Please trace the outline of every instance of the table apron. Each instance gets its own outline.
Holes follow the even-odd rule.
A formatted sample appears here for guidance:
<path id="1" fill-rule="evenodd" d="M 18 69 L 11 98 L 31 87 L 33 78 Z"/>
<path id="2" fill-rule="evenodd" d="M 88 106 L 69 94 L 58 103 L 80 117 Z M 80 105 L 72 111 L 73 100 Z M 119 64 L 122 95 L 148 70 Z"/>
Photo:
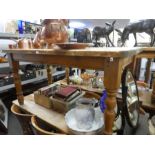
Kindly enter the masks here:
<path id="1" fill-rule="evenodd" d="M 61 65 L 67 67 L 75 67 L 85 69 L 93 69 L 104 70 L 104 64 L 106 59 L 110 59 L 109 58 L 97 57 L 89 57 L 71 56 L 61 56 L 51 55 L 53 56 L 47 55 L 25 54 L 13 54 L 13 60 L 18 61 L 25 61 L 37 63 L 46 64 Z"/>
<path id="2" fill-rule="evenodd" d="M 143 52 L 139 53 L 141 54 L 136 55 L 136 58 L 155 58 L 155 51 L 145 51 Z"/>

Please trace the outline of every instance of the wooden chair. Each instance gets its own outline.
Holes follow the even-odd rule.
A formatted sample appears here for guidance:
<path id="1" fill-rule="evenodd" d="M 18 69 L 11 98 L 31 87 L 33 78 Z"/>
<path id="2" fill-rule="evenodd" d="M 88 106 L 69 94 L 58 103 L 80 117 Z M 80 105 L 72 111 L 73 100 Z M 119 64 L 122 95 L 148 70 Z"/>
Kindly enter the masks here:
<path id="1" fill-rule="evenodd" d="M 11 107 L 11 112 L 16 116 L 19 121 L 23 131 L 24 136 L 25 135 L 33 135 L 34 134 L 32 128 L 31 123 L 30 125 L 31 119 L 32 116 L 34 116 L 26 112 L 16 105 L 14 103 Z"/>
<path id="2" fill-rule="evenodd" d="M 98 100 L 100 100 L 100 98 L 101 96 L 96 93 L 88 91 L 87 90 L 84 96 L 84 97 L 89 98 L 94 98 Z"/>
<path id="3" fill-rule="evenodd" d="M 64 135 L 61 131 L 50 125 L 44 121 L 40 119 L 36 116 L 32 116 L 31 119 L 31 123 L 34 130 L 35 134 L 40 135 Z"/>
<path id="4" fill-rule="evenodd" d="M 148 91 L 149 87 L 149 84 L 145 83 L 147 82 L 140 81 L 136 81 L 138 89 L 139 97 L 141 102 L 141 97 L 143 96 L 146 91 Z M 145 115 L 146 112 L 145 111 L 143 108 L 143 103 L 141 103 L 140 109 L 140 113 L 144 115 Z"/>

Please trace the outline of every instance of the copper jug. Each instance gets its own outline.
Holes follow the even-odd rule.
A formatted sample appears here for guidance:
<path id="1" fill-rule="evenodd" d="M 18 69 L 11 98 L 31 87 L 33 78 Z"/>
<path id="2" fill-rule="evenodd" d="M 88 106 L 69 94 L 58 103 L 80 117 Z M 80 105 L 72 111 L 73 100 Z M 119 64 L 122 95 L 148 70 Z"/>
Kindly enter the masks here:
<path id="1" fill-rule="evenodd" d="M 38 27 L 37 32 L 33 40 L 33 47 L 36 48 L 40 48 L 41 46 L 41 28 L 40 30 Z"/>
<path id="2" fill-rule="evenodd" d="M 24 38 L 22 39 L 17 40 L 17 47 L 21 49 L 31 49 L 33 47 L 32 43 L 33 42 L 29 39 Z"/>

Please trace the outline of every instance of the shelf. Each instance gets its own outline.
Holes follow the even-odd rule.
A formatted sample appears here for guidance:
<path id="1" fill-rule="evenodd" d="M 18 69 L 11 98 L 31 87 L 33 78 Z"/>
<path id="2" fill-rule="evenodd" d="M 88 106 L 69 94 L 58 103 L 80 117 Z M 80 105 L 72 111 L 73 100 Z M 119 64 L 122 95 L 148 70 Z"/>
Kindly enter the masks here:
<path id="1" fill-rule="evenodd" d="M 0 63 L 0 68 L 5 68 L 10 67 L 8 62 L 4 63 Z M 34 63 L 28 62 L 20 62 L 20 65 L 25 65 L 32 64 Z"/>
<path id="2" fill-rule="evenodd" d="M 34 38 L 35 36 L 35 34 L 20 34 L 6 33 L 0 33 L 0 39 L 13 39 L 26 38 Z"/>
<path id="3" fill-rule="evenodd" d="M 33 79 L 28 80 L 24 81 L 22 81 L 22 85 L 24 85 L 30 83 L 37 82 L 42 80 L 47 79 L 47 76 L 43 75 L 45 76 L 40 76 Z M 2 92 L 7 91 L 7 90 L 15 87 L 15 85 L 13 84 L 9 84 L 11 85 L 8 85 L 0 87 L 0 92 Z M 52 74 L 54 75 L 51 76 L 59 76 L 57 75 L 65 74 L 65 71 L 58 71 Z"/>

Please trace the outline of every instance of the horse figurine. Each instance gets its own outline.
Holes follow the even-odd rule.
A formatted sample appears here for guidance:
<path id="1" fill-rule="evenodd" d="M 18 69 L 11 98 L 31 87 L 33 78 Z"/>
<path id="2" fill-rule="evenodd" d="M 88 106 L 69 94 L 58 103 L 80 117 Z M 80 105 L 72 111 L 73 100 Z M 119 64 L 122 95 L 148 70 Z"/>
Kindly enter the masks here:
<path id="1" fill-rule="evenodd" d="M 85 28 L 81 29 L 75 29 L 74 36 L 74 38 L 77 38 L 77 42 L 84 43 L 90 43 L 91 41 L 91 33 L 89 29 L 88 28 Z"/>
<path id="2" fill-rule="evenodd" d="M 114 25 L 116 22 L 116 20 L 112 22 L 112 24 L 107 22 L 105 23 L 107 27 L 100 27 L 98 26 L 94 27 L 92 35 L 94 36 L 91 38 L 95 40 L 95 45 L 96 47 L 98 45 L 97 41 L 101 38 L 105 38 L 106 40 L 106 46 L 109 47 L 111 46 L 114 47 L 114 45 L 112 41 L 110 40 L 109 35 L 112 34 L 110 33 L 114 31 Z"/>
<path id="3" fill-rule="evenodd" d="M 149 36 L 150 34 L 151 39 L 150 46 L 153 46 L 155 41 L 155 34 L 153 30 L 155 27 L 155 20 L 153 19 L 147 19 L 145 20 L 141 20 L 136 22 L 130 23 L 125 27 L 122 34 L 121 33 L 121 38 L 122 46 L 124 45 L 126 40 L 129 38 L 129 34 L 132 33 L 133 33 L 135 40 L 135 45 L 133 46 L 137 46 L 137 40 L 136 33 L 140 33 L 144 32 L 148 34 Z"/>

